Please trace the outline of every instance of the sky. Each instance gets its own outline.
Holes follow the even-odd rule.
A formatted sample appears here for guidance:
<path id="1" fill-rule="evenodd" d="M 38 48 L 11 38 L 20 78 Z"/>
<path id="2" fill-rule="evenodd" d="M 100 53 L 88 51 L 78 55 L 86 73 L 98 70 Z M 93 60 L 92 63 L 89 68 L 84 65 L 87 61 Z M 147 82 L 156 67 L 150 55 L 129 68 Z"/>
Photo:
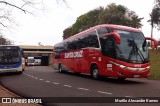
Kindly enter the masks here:
<path id="1" fill-rule="evenodd" d="M 15 21 L 16 25 L 12 29 L 4 31 L 3 34 L 4 32 L 5 37 L 11 40 L 17 45 L 38 45 L 39 41 L 43 45 L 50 45 L 52 46 L 57 43 L 62 41 L 63 31 L 66 28 L 70 26 L 75 23 L 76 19 L 81 15 L 100 6 L 105 7 L 111 3 L 114 3 L 119 4 L 125 6 L 129 9 L 135 11 L 138 16 L 141 17 L 145 17 L 142 21 L 143 26 L 140 28 L 146 37 L 150 37 L 151 28 L 150 24 L 146 21 L 150 19 L 149 14 L 151 12 L 154 5 L 154 0 L 65 0 L 67 4 L 61 0 L 43 0 L 43 3 L 39 6 L 36 7 L 39 9 L 32 9 L 33 11 L 33 15 L 31 14 L 25 14 L 24 12 L 14 9 L 13 12 L 13 17 Z M 157 39 L 157 40 L 160 39 L 160 32 L 155 29 L 154 30 L 153 37 Z"/>

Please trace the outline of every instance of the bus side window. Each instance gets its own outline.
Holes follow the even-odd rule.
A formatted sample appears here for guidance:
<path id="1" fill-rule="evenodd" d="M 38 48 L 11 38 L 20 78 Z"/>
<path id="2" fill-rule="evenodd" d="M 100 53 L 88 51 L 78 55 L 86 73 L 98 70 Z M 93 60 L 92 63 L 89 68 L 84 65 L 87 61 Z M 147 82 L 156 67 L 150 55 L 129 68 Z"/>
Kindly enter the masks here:
<path id="1" fill-rule="evenodd" d="M 99 45 L 98 38 L 95 31 L 91 32 L 87 34 L 83 37 L 79 38 L 79 43 L 78 41 L 79 48 L 93 47 L 98 48 L 99 48 Z"/>
<path id="2" fill-rule="evenodd" d="M 53 50 L 55 54 L 54 57 L 56 59 L 60 59 L 60 52 L 64 51 L 63 50 L 61 44 L 57 45 L 56 45 Z"/>
<path id="3" fill-rule="evenodd" d="M 90 33 L 89 34 L 87 41 L 88 39 L 88 43 L 89 47 L 92 47 L 99 48 L 99 45 L 98 38 L 95 31 Z"/>
<path id="4" fill-rule="evenodd" d="M 55 53 L 55 59 L 60 59 L 60 54 L 59 53 Z"/>
<path id="5" fill-rule="evenodd" d="M 107 28 L 101 28 L 97 29 L 97 31 L 99 35 L 108 33 L 109 31 L 108 32 Z"/>
<path id="6" fill-rule="evenodd" d="M 102 51 L 103 55 L 105 55 L 112 58 L 116 58 L 115 44 L 115 41 L 113 37 L 109 37 L 106 39 L 101 38 Z"/>

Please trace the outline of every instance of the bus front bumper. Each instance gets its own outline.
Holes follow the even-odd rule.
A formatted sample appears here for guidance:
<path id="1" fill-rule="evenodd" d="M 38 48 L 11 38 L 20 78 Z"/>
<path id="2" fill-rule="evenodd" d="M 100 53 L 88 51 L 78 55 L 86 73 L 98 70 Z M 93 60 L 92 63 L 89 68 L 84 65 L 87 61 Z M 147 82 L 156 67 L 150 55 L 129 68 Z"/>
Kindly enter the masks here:
<path id="1" fill-rule="evenodd" d="M 148 78 L 150 76 L 149 72 L 151 71 L 149 69 L 141 72 L 136 71 L 138 72 L 134 71 L 125 70 L 121 71 L 123 70 L 117 71 L 117 76 L 120 78 L 124 77 L 129 78 Z"/>
<path id="2" fill-rule="evenodd" d="M 11 68 L 13 69 L 0 69 L 0 73 L 4 73 L 15 72 L 22 72 L 16 68 Z"/>

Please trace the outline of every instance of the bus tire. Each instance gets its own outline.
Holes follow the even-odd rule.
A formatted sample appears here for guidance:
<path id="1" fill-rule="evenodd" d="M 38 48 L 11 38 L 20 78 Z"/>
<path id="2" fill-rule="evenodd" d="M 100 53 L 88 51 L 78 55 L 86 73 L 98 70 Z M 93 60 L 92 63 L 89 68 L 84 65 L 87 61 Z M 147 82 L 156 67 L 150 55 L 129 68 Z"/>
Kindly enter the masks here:
<path id="1" fill-rule="evenodd" d="M 61 64 L 59 64 L 58 71 L 60 73 L 62 73 L 63 72 Z"/>
<path id="2" fill-rule="evenodd" d="M 91 69 L 91 74 L 94 79 L 98 79 L 99 77 L 99 70 L 97 66 L 93 66 Z"/>
<path id="3" fill-rule="evenodd" d="M 127 78 L 125 78 L 121 77 L 123 78 L 118 78 L 119 81 L 123 81 Z"/>
<path id="4" fill-rule="evenodd" d="M 20 71 L 18 72 L 16 73 L 18 74 L 22 74 L 24 72 Z"/>

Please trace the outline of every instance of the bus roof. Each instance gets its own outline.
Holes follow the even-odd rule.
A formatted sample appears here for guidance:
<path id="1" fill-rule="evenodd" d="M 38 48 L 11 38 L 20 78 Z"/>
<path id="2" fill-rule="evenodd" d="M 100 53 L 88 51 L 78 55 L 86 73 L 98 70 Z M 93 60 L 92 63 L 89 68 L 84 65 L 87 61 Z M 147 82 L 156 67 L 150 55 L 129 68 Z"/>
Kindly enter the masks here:
<path id="1" fill-rule="evenodd" d="M 15 45 L 0 45 L 0 49 L 7 49 L 5 48 L 9 49 L 13 48 L 12 49 L 14 48 L 15 49 L 19 48 L 17 49 L 20 49 L 20 47 Z"/>
<path id="2" fill-rule="evenodd" d="M 14 46 L 19 47 L 18 45 L 0 45 L 0 46 L 4 46 L 8 47 L 8 46 L 12 47 L 16 47 Z"/>
<path id="3" fill-rule="evenodd" d="M 126 26 L 121 25 L 109 24 L 102 24 L 100 25 L 99 25 L 92 27 L 77 34 L 75 34 L 75 35 L 68 38 L 62 41 L 62 42 L 66 42 L 73 39 L 77 38 L 77 37 L 82 35 L 83 34 L 88 33 L 86 32 L 90 32 L 96 29 L 101 28 L 108 28 L 117 29 L 130 31 L 137 32 L 142 32 L 138 29 Z"/>

